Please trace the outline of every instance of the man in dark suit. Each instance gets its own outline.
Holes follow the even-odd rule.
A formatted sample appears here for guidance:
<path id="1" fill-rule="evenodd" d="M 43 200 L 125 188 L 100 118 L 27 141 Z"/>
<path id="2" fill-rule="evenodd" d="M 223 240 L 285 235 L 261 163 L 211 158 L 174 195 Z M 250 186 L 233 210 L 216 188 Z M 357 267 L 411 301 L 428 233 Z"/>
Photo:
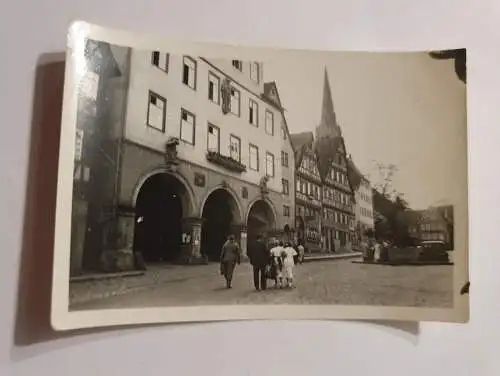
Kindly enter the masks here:
<path id="1" fill-rule="evenodd" d="M 250 263 L 253 267 L 253 276 L 255 289 L 258 291 L 262 290 L 266 290 L 267 286 L 267 281 L 265 273 L 266 266 L 269 262 L 270 258 L 270 254 L 265 243 L 262 235 L 258 235 L 256 240 L 250 245 L 248 254 Z"/>

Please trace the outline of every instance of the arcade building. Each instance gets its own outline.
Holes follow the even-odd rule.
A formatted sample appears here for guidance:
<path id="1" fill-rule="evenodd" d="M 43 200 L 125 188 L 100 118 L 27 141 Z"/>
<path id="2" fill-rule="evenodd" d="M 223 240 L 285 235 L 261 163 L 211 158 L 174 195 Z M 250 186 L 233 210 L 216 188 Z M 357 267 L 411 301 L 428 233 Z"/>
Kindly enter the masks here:
<path id="1" fill-rule="evenodd" d="M 84 151 L 94 145 L 93 154 L 101 153 L 89 167 L 89 194 L 85 197 L 88 209 L 85 216 L 80 216 L 79 223 L 86 220 L 86 226 L 73 226 L 74 231 L 86 231 L 76 236 L 85 245 L 78 247 L 79 242 L 72 241 L 72 272 L 97 269 L 107 271 L 135 269 L 138 263 L 170 262 L 188 264 L 218 261 L 223 243 L 229 234 L 235 235 L 245 254 L 248 243 L 258 234 L 279 237 L 290 237 L 293 231 L 295 208 L 295 163 L 293 149 L 283 109 L 275 82 L 263 83 L 263 64 L 255 61 L 215 60 L 156 51 L 139 51 L 89 41 L 97 52 L 89 55 L 89 59 L 115 59 L 116 66 L 110 79 L 97 75 L 97 106 L 105 109 L 94 120 L 101 127 L 100 135 L 91 142 L 80 146 Z"/>

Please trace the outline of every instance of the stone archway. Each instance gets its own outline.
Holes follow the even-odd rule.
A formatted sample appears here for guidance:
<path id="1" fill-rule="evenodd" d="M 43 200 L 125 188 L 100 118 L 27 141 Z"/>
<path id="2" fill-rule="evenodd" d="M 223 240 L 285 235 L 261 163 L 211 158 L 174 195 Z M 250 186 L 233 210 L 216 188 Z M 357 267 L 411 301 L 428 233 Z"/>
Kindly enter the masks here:
<path id="1" fill-rule="evenodd" d="M 247 225 L 248 241 L 253 242 L 259 234 L 266 236 L 270 235 L 276 228 L 276 216 L 272 206 L 269 202 L 263 199 L 258 199 L 250 205 L 247 217 Z"/>
<path id="2" fill-rule="evenodd" d="M 297 235 L 297 241 L 303 244 L 305 244 L 305 224 L 304 219 L 300 216 L 296 216 L 296 226 L 295 224 Z"/>
<path id="3" fill-rule="evenodd" d="M 210 261 L 219 261 L 222 247 L 228 236 L 231 234 L 238 238 L 240 234 L 234 231 L 241 222 L 241 211 L 240 206 L 235 196 L 228 189 L 221 187 L 210 192 L 207 196 L 202 205 L 201 214 L 202 219 L 201 244 L 201 254 Z"/>
<path id="4" fill-rule="evenodd" d="M 134 241 L 133 246 L 134 252 L 140 252 L 145 262 L 169 262 L 176 261 L 181 254 L 183 242 L 182 236 L 183 232 L 182 223 L 183 217 L 188 216 L 192 211 L 192 201 L 190 193 L 184 182 L 173 174 L 166 172 L 158 172 L 147 177 L 139 187 L 135 199 Z"/>

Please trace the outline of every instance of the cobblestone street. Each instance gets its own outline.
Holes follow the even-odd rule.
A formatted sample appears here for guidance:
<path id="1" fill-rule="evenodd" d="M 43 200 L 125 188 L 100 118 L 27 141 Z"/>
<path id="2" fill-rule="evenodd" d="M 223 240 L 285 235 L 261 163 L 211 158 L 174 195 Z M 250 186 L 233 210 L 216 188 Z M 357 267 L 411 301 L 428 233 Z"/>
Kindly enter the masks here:
<path id="1" fill-rule="evenodd" d="M 452 307 L 452 282 L 453 266 L 400 266 L 396 267 L 353 263 L 351 260 L 304 263 L 295 267 L 296 287 L 290 290 L 278 290 L 271 288 L 263 292 L 256 292 L 253 287 L 251 267 L 248 263 L 236 267 L 232 290 L 224 288 L 224 280 L 218 273 L 218 264 L 195 267 L 180 267 L 146 272 L 150 275 L 129 278 L 151 278 L 152 284 L 128 288 L 128 291 L 120 295 L 83 301 L 75 300 L 70 309 L 75 310 L 193 305 L 224 304 L 338 304 L 361 305 L 387 305 L 421 307 Z M 81 287 L 72 285 L 72 290 Z"/>

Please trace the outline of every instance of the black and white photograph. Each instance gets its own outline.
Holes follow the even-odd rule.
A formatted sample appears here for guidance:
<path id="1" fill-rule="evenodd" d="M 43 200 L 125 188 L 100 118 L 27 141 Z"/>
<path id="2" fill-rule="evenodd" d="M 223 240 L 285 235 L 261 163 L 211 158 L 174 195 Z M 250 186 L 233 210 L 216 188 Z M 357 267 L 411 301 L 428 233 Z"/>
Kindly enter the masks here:
<path id="1" fill-rule="evenodd" d="M 387 319 L 465 322 L 468 318 L 468 297 L 459 293 L 467 278 L 467 138 L 465 49 L 384 52 L 283 50 L 196 43 L 141 36 L 78 24 L 70 31 L 60 152 L 53 287 L 53 326 L 59 328 L 156 322 L 249 319 Z"/>

